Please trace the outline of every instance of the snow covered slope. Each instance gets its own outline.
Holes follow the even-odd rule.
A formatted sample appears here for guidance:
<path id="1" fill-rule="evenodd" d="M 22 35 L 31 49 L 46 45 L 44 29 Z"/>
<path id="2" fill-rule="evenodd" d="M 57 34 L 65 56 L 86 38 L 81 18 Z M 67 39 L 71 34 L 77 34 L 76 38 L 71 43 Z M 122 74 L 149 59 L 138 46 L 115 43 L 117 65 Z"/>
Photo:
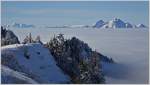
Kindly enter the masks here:
<path id="1" fill-rule="evenodd" d="M 126 28 L 126 23 L 124 23 L 121 19 L 115 18 L 112 20 L 108 21 L 108 23 L 104 25 L 106 25 L 105 29 L 106 28 Z"/>
<path id="2" fill-rule="evenodd" d="M 20 72 L 22 72 L 31 77 L 35 80 L 36 80 L 40 83 L 65 83 L 69 81 L 69 77 L 62 72 L 57 66 L 55 61 L 49 50 L 42 45 L 40 44 L 13 44 L 15 45 L 11 45 L 5 46 L 1 48 L 2 64 L 3 65 L 7 66 L 12 69 L 16 70 Z"/>
<path id="3" fill-rule="evenodd" d="M 30 78 L 24 75 L 23 73 L 15 71 L 14 70 L 7 67 L 7 66 L 3 66 L 2 64 L 1 71 L 2 77 L 1 75 L 2 81 L 1 79 L 2 83 L 26 83 L 33 84 L 37 83 L 37 82 Z"/>
<path id="4" fill-rule="evenodd" d="M 99 20 L 99 22 L 98 20 L 94 26 L 96 28 L 100 28 L 105 25 L 105 22 L 103 20 Z"/>

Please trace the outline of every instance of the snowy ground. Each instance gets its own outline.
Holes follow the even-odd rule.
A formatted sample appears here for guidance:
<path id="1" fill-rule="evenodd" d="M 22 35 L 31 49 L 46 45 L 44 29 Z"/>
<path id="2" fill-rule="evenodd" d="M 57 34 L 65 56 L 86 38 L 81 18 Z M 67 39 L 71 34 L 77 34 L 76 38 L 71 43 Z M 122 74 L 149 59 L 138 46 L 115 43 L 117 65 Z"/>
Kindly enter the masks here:
<path id="1" fill-rule="evenodd" d="M 7 67 L 7 66 L 3 66 L 2 64 L 1 70 L 2 74 L 1 77 L 2 81 L 1 79 L 2 83 L 6 83 L 4 84 L 9 83 L 11 84 L 13 82 L 18 83 L 22 82 L 23 83 L 36 84 L 37 84 L 37 82 L 30 78 L 24 75 L 23 74 L 23 73 L 15 71 L 14 70 Z"/>
<path id="2" fill-rule="evenodd" d="M 8 45 L 1 48 L 2 58 L 5 59 L 5 63 L 9 63 L 9 64 L 5 64 L 7 65 L 11 68 L 17 66 L 18 66 L 18 70 L 23 70 L 25 74 L 31 74 L 32 78 L 33 78 L 39 82 L 42 83 L 65 83 L 70 81 L 69 77 L 63 73 L 63 71 L 57 66 L 53 56 L 51 54 L 48 49 L 43 46 L 44 45 L 38 44 L 15 44 L 13 45 Z M 25 76 L 20 76 L 21 74 L 8 68 L 3 68 L 2 71 L 4 73 L 3 76 L 3 83 L 7 82 L 8 83 L 12 81 L 11 78 L 15 78 L 26 81 L 30 80 L 31 83 L 34 83 L 31 79 Z M 14 59 L 13 60 L 9 58 L 8 57 L 8 56 L 12 56 L 10 57 Z M 16 61 L 17 62 L 16 64 L 12 63 Z M 9 61 L 7 62 L 7 59 L 9 59 Z M 19 66 L 21 67 L 23 68 L 19 68 Z M 11 66 L 9 66 L 10 63 Z M 16 66 L 13 66 L 14 65 Z M 8 80 L 10 81 L 7 81 Z"/>
<path id="3" fill-rule="evenodd" d="M 54 36 L 54 34 L 62 33 L 65 34 L 65 37 L 70 38 L 70 37 L 75 36 L 84 41 L 88 43 L 91 48 L 96 49 L 96 50 L 105 55 L 111 57 L 115 60 L 117 64 L 113 64 L 107 65 L 109 64 L 103 64 L 104 71 L 106 75 L 106 83 L 148 83 L 149 62 L 148 47 L 149 42 L 148 41 L 148 29 L 85 29 L 79 28 L 81 29 L 58 28 L 53 29 L 51 28 L 35 28 L 29 29 L 31 28 L 21 29 L 14 28 L 12 29 L 19 38 L 19 40 L 21 40 L 22 41 L 26 35 L 30 32 L 32 33 L 33 37 L 39 35 L 41 36 L 41 40 L 45 42 L 49 41 L 50 37 Z"/>

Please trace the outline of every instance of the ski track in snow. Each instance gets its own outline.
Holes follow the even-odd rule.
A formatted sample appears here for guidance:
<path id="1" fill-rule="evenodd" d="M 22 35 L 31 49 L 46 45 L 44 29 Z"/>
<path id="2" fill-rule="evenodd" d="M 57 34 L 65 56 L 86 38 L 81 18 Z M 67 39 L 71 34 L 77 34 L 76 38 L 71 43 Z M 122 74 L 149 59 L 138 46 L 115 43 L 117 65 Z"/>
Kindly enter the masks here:
<path id="1" fill-rule="evenodd" d="M 38 35 L 40 35 L 42 41 L 46 42 L 50 40 L 50 38 L 57 34 L 61 33 L 65 34 L 65 37 L 68 38 L 75 36 L 80 39 L 89 44 L 89 46 L 93 48 L 94 51 L 95 49 L 99 52 L 109 57 L 112 57 L 116 62 L 116 64 L 111 64 L 103 63 L 104 72 L 106 76 L 106 83 L 121 83 L 130 84 L 135 83 L 133 84 L 140 83 L 148 83 L 148 75 L 149 69 L 148 70 L 149 64 L 148 45 L 148 29 L 102 29 L 95 29 L 87 28 L 89 29 L 76 28 L 72 29 L 66 28 L 37 28 L 27 29 L 23 28 L 23 29 L 12 28 L 11 30 L 18 36 L 20 41 L 22 41 L 25 37 L 27 35 L 31 32 L 34 38 Z"/>

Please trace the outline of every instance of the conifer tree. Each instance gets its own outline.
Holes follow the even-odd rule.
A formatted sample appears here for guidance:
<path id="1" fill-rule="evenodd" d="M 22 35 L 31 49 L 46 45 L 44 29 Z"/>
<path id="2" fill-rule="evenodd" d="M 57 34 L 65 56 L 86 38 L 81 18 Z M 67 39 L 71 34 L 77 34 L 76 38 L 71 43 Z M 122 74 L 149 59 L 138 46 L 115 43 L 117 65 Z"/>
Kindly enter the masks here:
<path id="1" fill-rule="evenodd" d="M 38 35 L 35 40 L 35 44 L 36 43 L 44 44 L 41 42 L 40 36 Z"/>
<path id="2" fill-rule="evenodd" d="M 33 41 L 31 33 L 30 32 L 28 37 L 27 35 L 23 41 L 23 44 L 30 43 L 34 43 L 34 41 Z"/>
<path id="3" fill-rule="evenodd" d="M 31 33 L 29 33 L 29 43 L 32 43 L 33 41 Z"/>

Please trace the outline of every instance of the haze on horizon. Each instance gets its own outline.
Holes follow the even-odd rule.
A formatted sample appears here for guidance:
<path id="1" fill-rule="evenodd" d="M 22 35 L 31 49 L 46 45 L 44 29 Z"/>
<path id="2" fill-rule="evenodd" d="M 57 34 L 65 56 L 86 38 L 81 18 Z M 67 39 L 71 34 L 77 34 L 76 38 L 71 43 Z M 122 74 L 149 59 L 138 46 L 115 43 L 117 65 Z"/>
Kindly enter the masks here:
<path id="1" fill-rule="evenodd" d="M 97 21 L 101 19 L 105 21 L 107 21 L 112 19 L 115 17 L 119 18 L 125 21 L 125 22 L 129 22 L 132 24 L 137 24 L 141 23 L 147 25 L 148 27 L 149 20 L 148 22 L 149 12 L 149 2 L 147 1 L 35 1 L 24 1 L 26 2 L 20 1 L 2 1 L 1 5 L 2 11 L 1 9 L 2 17 L 2 25 L 5 24 L 12 24 L 13 22 L 22 23 L 27 23 L 37 25 L 45 25 L 52 26 L 61 25 L 65 25 L 80 24 L 89 25 L 93 24 Z"/>

